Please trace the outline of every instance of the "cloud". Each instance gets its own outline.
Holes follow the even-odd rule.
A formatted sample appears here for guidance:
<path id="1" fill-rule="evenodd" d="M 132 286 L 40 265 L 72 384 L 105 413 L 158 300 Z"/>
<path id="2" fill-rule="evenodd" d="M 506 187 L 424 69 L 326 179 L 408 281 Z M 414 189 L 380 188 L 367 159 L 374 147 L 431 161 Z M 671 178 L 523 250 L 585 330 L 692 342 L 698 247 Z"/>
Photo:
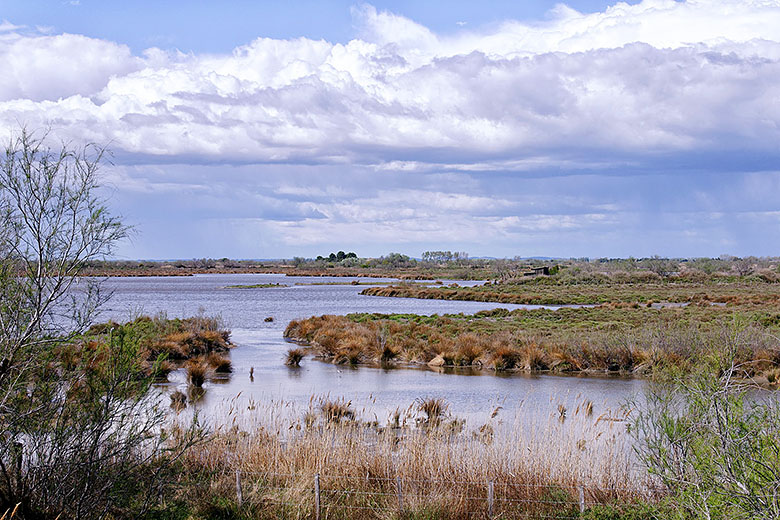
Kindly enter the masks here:
<path id="1" fill-rule="evenodd" d="M 24 28 L 24 26 L 15 25 L 4 19 L 0 23 L 0 33 L 4 33 L 13 31 L 17 31 Z"/>
<path id="2" fill-rule="evenodd" d="M 4 64 L 3 73 L 0 77 L 0 99 L 10 102 L 20 100 L 38 102 L 28 105 L 28 109 L 38 113 L 34 119 L 67 117 L 67 97 L 94 95 L 107 85 L 111 77 L 128 74 L 142 67 L 143 61 L 132 56 L 128 47 L 79 35 L 65 34 L 50 36 L 26 36 L 19 33 L 6 34 L 0 41 L 0 61 Z M 4 103 L 1 109 L 4 113 L 12 108 L 13 104 Z M 20 27 L 14 26 L 7 30 L 16 31 Z M 18 115 L 26 116 L 27 109 Z M 40 103 L 53 100 L 54 104 Z"/>
<path id="3" fill-rule="evenodd" d="M 646 0 L 636 5 L 618 3 L 601 13 L 581 14 L 563 6 L 556 7 L 548 21 L 532 24 L 509 21 L 486 33 L 463 31 L 445 38 L 404 17 L 365 6 L 353 10 L 360 37 L 344 45 L 306 39 L 279 40 L 260 38 L 225 55 L 185 55 L 152 49 L 136 57 L 123 45 L 76 35 L 28 36 L 9 24 L 9 38 L 0 41 L 0 53 L 10 72 L 0 78 L 0 120 L 6 128 L 21 120 L 32 126 L 52 124 L 68 135 L 110 143 L 139 160 L 185 156 L 194 161 L 337 163 L 387 164 L 390 160 L 421 164 L 457 163 L 478 169 L 496 161 L 548 160 L 576 164 L 641 157 L 651 154 L 730 148 L 773 149 L 779 137 L 780 48 L 776 28 L 780 26 L 780 1 Z"/>
<path id="4" fill-rule="evenodd" d="M 51 126 L 63 140 L 103 142 L 113 148 L 116 166 L 107 170 L 116 208 L 146 234 L 123 254 L 130 257 L 319 255 L 334 244 L 366 254 L 382 254 L 393 248 L 419 254 L 426 249 L 456 249 L 490 255 L 713 254 L 747 251 L 764 255 L 780 237 L 776 202 L 780 197 L 780 32 L 780 0 L 645 0 L 633 5 L 619 3 L 599 13 L 583 14 L 561 4 L 539 23 L 508 21 L 491 28 L 441 35 L 405 17 L 366 6 L 353 9 L 357 37 L 349 42 L 259 38 L 226 54 L 188 54 L 151 48 L 139 55 L 114 42 L 70 34 L 46 35 L 4 21 L 0 26 L 0 57 L 7 66 L 0 78 L 0 125 L 4 128 Z"/>

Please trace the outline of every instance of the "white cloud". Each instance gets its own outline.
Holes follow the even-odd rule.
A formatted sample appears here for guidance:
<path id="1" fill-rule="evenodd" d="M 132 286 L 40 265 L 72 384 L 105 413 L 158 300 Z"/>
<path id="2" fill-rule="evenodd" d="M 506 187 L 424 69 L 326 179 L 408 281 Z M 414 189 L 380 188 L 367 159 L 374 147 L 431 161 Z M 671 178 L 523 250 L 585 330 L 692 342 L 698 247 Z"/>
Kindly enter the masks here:
<path id="1" fill-rule="evenodd" d="M 0 33 L 10 32 L 12 31 L 16 31 L 25 27 L 23 26 L 15 25 L 4 19 L 0 22 Z"/>
<path id="2" fill-rule="evenodd" d="M 106 86 L 112 76 L 124 75 L 141 68 L 143 61 L 132 56 L 128 47 L 114 43 L 71 34 L 51 36 L 25 36 L 15 33 L 0 39 L 0 60 L 3 64 L 3 73 L 0 77 L 0 99 L 7 101 L 21 99 L 36 101 L 56 100 L 77 95 L 89 96 L 98 92 Z M 60 106 L 55 105 L 48 109 L 48 105 L 39 104 L 33 108 L 42 116 L 61 117 Z"/>
<path id="3" fill-rule="evenodd" d="M 646 0 L 636 5 L 618 4 L 601 13 L 582 14 L 560 5 L 540 24 L 505 23 L 486 32 L 466 30 L 445 37 L 401 16 L 364 7 L 355 11 L 359 37 L 343 45 L 306 39 L 256 39 L 226 55 L 191 55 L 151 48 L 136 57 L 124 45 L 77 35 L 45 35 L 5 22 L 0 23 L 0 58 L 6 67 L 0 78 L 0 126 L 8 133 L 24 122 L 28 127 L 51 126 L 60 138 L 109 144 L 119 165 L 107 171 L 118 209 L 132 223 L 145 224 L 146 243 L 125 256 L 267 256 L 321 253 L 335 242 L 366 255 L 391 250 L 462 249 L 478 254 L 684 254 L 718 254 L 727 243 L 764 253 L 779 234 L 765 229 L 776 223 L 780 125 L 780 0 L 689 0 L 685 2 Z M 240 249 L 231 249 L 235 236 L 244 237 Z M 269 249 L 257 251 L 258 234 Z"/>
<path id="4" fill-rule="evenodd" d="M 136 57 L 123 45 L 76 35 L 28 36 L 4 21 L 6 39 L 0 39 L 0 54 L 9 71 L 0 78 L 0 121 L 7 129 L 22 121 L 32 126 L 51 124 L 69 136 L 107 142 L 129 153 L 187 157 L 191 160 L 343 162 L 429 164 L 453 163 L 479 171 L 496 162 L 547 158 L 551 164 L 569 161 L 611 161 L 610 153 L 639 154 L 750 145 L 759 149 L 774 148 L 780 137 L 780 32 L 780 0 L 646 0 L 636 5 L 618 3 L 601 13 L 583 15 L 561 5 L 553 11 L 551 20 L 531 25 L 508 21 L 489 33 L 465 32 L 443 38 L 411 20 L 367 6 L 355 10 L 360 38 L 343 45 L 305 39 L 283 40 L 260 38 L 226 55 L 186 55 L 151 49 Z"/>

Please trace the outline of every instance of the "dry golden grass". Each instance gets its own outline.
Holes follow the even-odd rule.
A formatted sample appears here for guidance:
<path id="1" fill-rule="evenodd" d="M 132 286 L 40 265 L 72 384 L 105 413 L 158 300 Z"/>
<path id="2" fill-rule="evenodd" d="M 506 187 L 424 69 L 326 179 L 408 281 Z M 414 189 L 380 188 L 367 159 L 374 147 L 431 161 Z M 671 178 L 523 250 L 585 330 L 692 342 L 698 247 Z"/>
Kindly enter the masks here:
<path id="1" fill-rule="evenodd" d="M 185 366 L 189 383 L 196 387 L 201 387 L 205 381 L 208 366 L 203 359 L 194 359 L 187 362 Z"/>
<path id="2" fill-rule="evenodd" d="M 216 373 L 232 373 L 232 363 L 230 359 L 222 355 L 215 352 L 210 352 L 205 359 L 208 366 L 212 368 Z"/>
<path id="3" fill-rule="evenodd" d="M 299 367 L 305 355 L 304 349 L 294 348 L 296 349 L 289 349 L 287 353 L 285 362 L 286 366 Z"/>
<path id="4" fill-rule="evenodd" d="M 386 425 L 369 424 L 349 415 L 350 404 L 342 400 L 314 399 L 308 413 L 283 419 L 279 404 L 249 418 L 240 413 L 226 422 L 238 425 L 217 431 L 211 439 L 190 451 L 183 462 L 182 478 L 205 483 L 187 487 L 187 501 L 194 510 L 207 510 L 209 504 L 235 501 L 235 470 L 242 474 L 243 508 L 254 518 L 308 518 L 312 516 L 314 475 L 319 473 L 323 508 L 326 518 L 392 518 L 398 513 L 397 486 L 401 484 L 404 510 L 409 515 L 428 513 L 430 518 L 464 518 L 487 513 L 487 482 L 495 484 L 494 514 L 498 518 L 577 511 L 577 486 L 584 486 L 588 503 L 627 502 L 655 497 L 658 491 L 646 475 L 637 471 L 629 448 L 622 415 L 592 416 L 592 404 L 584 402 L 562 420 L 557 414 L 531 424 L 504 419 L 497 409 L 487 423 L 458 429 L 450 427 L 457 420 L 446 413 L 447 403 L 440 400 L 422 400 L 389 418 Z"/>
<path id="5" fill-rule="evenodd" d="M 170 406 L 173 409 L 177 411 L 183 410 L 187 405 L 187 397 L 184 393 L 179 390 L 175 390 L 170 396 L 171 401 Z"/>

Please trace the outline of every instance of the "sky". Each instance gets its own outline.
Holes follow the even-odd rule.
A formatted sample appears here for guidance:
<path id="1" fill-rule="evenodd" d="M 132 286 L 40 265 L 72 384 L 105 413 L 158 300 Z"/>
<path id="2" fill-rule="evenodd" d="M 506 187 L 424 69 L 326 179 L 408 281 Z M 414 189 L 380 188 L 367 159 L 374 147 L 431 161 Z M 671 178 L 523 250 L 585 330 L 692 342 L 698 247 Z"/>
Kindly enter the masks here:
<path id="1" fill-rule="evenodd" d="M 418 257 L 426 250 L 459 250 L 474 256 L 634 257 L 651 256 L 780 256 L 780 0 L 646 0 L 623 3 L 596 1 L 415 1 L 357 3 L 349 1 L 200 1 L 0 0 L 0 138 L 6 140 L 20 129 L 50 128 L 52 137 L 79 146 L 90 141 L 109 147 L 113 156 L 102 167 L 104 194 L 112 211 L 135 228 L 131 239 L 117 246 L 117 259 L 312 257 L 341 249 L 372 257 L 396 251 Z"/>

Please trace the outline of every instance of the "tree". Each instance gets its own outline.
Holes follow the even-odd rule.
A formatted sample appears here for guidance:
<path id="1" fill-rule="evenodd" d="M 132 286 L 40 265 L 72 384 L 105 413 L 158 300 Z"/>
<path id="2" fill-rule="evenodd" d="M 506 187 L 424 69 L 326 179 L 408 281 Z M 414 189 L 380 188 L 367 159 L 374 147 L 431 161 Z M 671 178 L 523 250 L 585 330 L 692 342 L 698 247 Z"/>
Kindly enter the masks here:
<path id="1" fill-rule="evenodd" d="M 64 146 L 56 152 L 44 144 L 46 136 L 38 138 L 22 128 L 21 135 L 11 141 L 6 148 L 0 172 L 0 274 L 2 281 L 0 296 L 0 324 L 2 331 L 0 342 L 0 414 L 18 388 L 17 384 L 25 382 L 28 365 L 37 359 L 37 355 L 68 332 L 78 332 L 88 324 L 101 300 L 98 286 L 78 276 L 86 262 L 103 258 L 110 253 L 114 244 L 127 235 L 128 229 L 109 213 L 102 201 L 96 196 L 98 167 L 105 151 L 95 146 L 73 151 Z"/>
<path id="2" fill-rule="evenodd" d="M 139 365 L 138 345 L 124 341 L 123 335 L 109 335 L 108 341 L 82 344 L 76 363 L 63 362 L 63 353 L 89 325 L 104 297 L 98 283 L 79 276 L 87 262 L 104 259 L 129 231 L 108 209 L 98 194 L 98 170 L 106 151 L 98 146 L 50 148 L 46 134 L 39 137 L 24 129 L 7 144 L 0 168 L 0 512 L 18 506 L 22 518 L 103 518 L 142 496 L 138 511 L 143 511 L 168 462 L 175 453 L 165 451 L 159 429 L 162 415 L 148 389 L 150 380 Z"/>
<path id="3" fill-rule="evenodd" d="M 666 277 L 673 273 L 677 269 L 678 265 L 674 261 L 655 255 L 643 261 L 643 263 L 647 269 L 661 277 Z"/>
<path id="4" fill-rule="evenodd" d="M 746 276 L 752 273 L 754 269 L 754 266 L 757 260 L 755 257 L 748 257 L 744 258 L 736 258 L 734 261 L 734 268 L 737 272 L 740 277 Z"/>

